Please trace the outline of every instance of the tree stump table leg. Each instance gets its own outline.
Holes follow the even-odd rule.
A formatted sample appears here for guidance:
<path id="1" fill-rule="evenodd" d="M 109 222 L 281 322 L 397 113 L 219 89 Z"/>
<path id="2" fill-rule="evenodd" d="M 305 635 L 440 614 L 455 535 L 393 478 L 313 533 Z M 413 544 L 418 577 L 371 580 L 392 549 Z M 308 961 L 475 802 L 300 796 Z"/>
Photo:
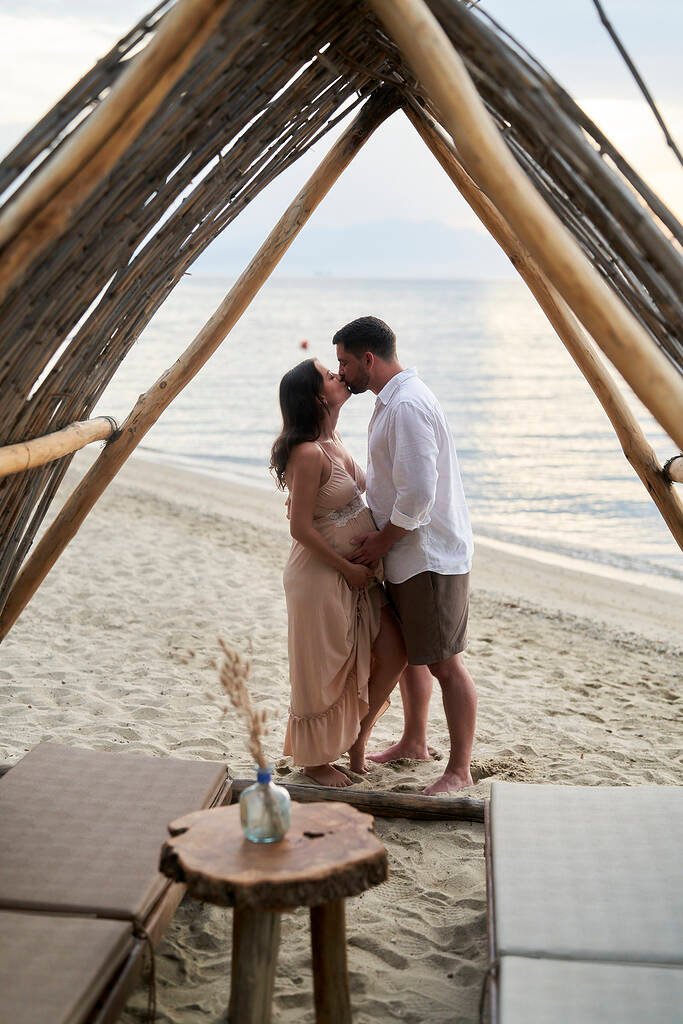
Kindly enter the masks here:
<path id="1" fill-rule="evenodd" d="M 347 967 L 344 900 L 342 899 L 310 908 L 315 1010 L 317 1024 L 351 1024 L 351 1011 L 348 984 Z"/>
<path id="2" fill-rule="evenodd" d="M 242 909 L 233 911 L 233 940 L 230 999 L 228 1018 L 230 1024 L 270 1024 L 273 988 L 280 934 L 280 916 L 278 912 Z"/>

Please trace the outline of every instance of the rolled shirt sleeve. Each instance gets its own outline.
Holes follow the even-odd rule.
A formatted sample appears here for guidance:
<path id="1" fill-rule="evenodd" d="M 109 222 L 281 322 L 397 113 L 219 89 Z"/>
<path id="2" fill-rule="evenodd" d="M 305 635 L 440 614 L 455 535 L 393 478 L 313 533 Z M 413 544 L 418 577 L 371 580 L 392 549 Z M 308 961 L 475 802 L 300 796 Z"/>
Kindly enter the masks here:
<path id="1" fill-rule="evenodd" d="M 399 402 L 393 417 L 388 439 L 392 462 L 392 476 L 396 497 L 389 521 L 405 530 L 412 531 L 429 523 L 431 510 L 434 504 L 438 477 L 437 466 L 438 446 L 434 424 L 428 413 L 422 408 L 409 402 Z"/>

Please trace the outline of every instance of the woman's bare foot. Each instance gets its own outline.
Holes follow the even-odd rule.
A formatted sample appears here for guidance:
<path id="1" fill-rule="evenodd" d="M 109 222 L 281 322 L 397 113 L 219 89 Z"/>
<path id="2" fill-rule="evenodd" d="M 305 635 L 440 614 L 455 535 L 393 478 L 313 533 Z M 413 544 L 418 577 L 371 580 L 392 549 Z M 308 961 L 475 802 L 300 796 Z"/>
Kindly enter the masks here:
<path id="1" fill-rule="evenodd" d="M 403 759 L 426 761 L 432 759 L 426 744 L 416 743 L 411 743 L 402 738 L 400 740 L 383 751 L 373 754 L 367 755 L 369 760 L 380 764 Z"/>
<path id="2" fill-rule="evenodd" d="M 364 752 L 360 751 L 356 752 L 353 747 L 349 751 L 349 767 L 351 771 L 357 774 L 367 774 L 369 767 L 365 759 Z"/>
<path id="3" fill-rule="evenodd" d="M 343 788 L 351 785 L 351 780 L 340 771 L 328 763 L 328 764 L 306 767 L 303 770 L 306 775 L 320 785 L 335 788 Z"/>
<path id="4" fill-rule="evenodd" d="M 349 763 L 349 767 L 352 772 L 358 774 L 366 774 L 369 767 L 366 762 L 366 758 L 365 754 L 369 731 L 365 725 L 365 719 L 361 726 L 358 737 L 348 751 Z"/>
<path id="5" fill-rule="evenodd" d="M 434 783 L 427 787 L 422 791 L 424 795 L 453 794 L 458 792 L 463 789 L 474 785 L 472 777 L 469 769 L 460 771 L 450 771 L 447 769 L 441 777 Z"/>

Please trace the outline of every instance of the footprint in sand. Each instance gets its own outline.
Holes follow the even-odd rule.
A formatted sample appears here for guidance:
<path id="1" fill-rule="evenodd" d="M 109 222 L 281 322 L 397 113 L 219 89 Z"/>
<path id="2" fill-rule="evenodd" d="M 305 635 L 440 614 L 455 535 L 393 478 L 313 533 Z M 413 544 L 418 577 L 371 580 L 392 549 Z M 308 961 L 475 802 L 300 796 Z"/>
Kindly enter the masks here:
<path id="1" fill-rule="evenodd" d="M 493 777 L 504 780 L 517 781 L 522 781 L 533 776 L 533 768 L 522 758 L 506 757 L 488 759 L 484 761 L 472 762 L 472 774 L 475 784 Z"/>
<path id="2" fill-rule="evenodd" d="M 402 969 L 408 966 L 409 960 L 397 952 L 382 946 L 373 936 L 357 934 L 349 937 L 347 941 L 349 945 L 360 949 L 375 956 L 393 968 Z"/>

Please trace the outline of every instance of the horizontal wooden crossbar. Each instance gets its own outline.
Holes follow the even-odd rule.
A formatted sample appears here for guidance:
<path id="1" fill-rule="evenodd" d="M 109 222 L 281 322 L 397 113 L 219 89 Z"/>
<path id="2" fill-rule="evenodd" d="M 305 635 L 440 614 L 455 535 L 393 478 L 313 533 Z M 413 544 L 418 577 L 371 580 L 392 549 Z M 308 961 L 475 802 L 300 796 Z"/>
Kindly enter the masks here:
<path id="1" fill-rule="evenodd" d="M 116 432 L 119 426 L 112 417 L 104 416 L 73 423 L 61 430 L 28 441 L 16 443 L 0 448 L 0 477 L 24 471 L 56 460 L 73 453 L 91 443 L 100 440 L 109 440 Z"/>

